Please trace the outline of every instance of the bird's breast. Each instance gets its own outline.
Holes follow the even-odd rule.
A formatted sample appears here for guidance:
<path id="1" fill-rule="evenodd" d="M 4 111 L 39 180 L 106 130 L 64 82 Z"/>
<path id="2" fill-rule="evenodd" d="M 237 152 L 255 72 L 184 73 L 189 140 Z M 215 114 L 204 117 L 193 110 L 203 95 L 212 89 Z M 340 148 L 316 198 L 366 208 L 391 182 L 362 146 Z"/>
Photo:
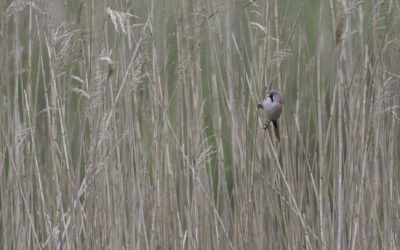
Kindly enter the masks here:
<path id="1" fill-rule="evenodd" d="M 278 119 L 282 111 L 282 106 L 280 103 L 276 102 L 272 102 L 270 98 L 265 99 L 262 104 L 263 106 L 263 110 L 265 114 L 269 120 L 274 120 Z"/>

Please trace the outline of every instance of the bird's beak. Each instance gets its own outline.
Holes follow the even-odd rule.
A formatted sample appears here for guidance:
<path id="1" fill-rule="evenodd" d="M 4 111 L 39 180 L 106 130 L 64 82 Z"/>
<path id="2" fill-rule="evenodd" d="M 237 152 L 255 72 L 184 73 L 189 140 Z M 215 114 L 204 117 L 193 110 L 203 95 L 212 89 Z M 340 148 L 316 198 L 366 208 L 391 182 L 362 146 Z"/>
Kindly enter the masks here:
<path id="1" fill-rule="evenodd" d="M 257 107 L 259 109 L 263 109 L 263 108 L 262 104 L 258 104 Z"/>

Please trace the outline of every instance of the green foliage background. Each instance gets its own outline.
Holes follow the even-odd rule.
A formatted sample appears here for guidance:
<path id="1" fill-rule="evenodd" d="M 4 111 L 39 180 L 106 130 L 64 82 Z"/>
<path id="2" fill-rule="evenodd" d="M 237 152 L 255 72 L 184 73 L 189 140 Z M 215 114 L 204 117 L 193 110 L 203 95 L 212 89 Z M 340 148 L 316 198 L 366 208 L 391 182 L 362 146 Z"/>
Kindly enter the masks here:
<path id="1" fill-rule="evenodd" d="M 395 1 L 289 1 L 174 0 L 162 1 L 22 1 L 0 0 L 0 246 L 5 249 L 77 248 L 146 249 L 394 249 L 398 246 L 399 222 L 399 134 L 399 4 Z M 269 130 L 262 130 L 263 120 L 255 108 L 271 88 L 280 89 L 284 96 L 284 111 L 279 121 L 281 137 L 280 143 Z"/>

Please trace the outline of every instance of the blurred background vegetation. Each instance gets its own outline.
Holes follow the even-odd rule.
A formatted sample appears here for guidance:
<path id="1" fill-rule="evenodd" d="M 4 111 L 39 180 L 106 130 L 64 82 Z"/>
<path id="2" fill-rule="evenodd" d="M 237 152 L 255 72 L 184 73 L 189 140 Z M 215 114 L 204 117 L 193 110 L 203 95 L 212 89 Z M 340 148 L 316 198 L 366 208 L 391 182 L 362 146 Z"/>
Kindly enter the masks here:
<path id="1" fill-rule="evenodd" d="M 400 65 L 399 2 L 392 0 L 339 1 L 291 0 L 252 1 L 238 0 L 167 0 L 68 1 L 54 0 L 0 0 L 0 244 L 3 249 L 340 249 L 396 249 L 400 243 L 399 140 Z M 284 111 L 279 121 L 281 140 L 277 141 L 270 130 L 262 130 L 264 121 L 255 108 L 272 88 L 281 90 L 284 97 Z"/>

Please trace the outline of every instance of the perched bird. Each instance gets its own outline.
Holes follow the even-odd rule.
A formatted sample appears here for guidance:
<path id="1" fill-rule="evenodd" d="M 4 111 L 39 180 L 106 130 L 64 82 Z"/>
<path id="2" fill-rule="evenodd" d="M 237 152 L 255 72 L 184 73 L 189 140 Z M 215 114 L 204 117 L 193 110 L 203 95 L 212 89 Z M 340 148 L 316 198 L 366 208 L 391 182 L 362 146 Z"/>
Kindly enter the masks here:
<path id="1" fill-rule="evenodd" d="M 271 121 L 272 122 L 275 134 L 279 142 L 280 138 L 280 137 L 277 119 L 280 117 L 282 110 L 283 103 L 282 96 L 281 92 L 278 90 L 271 90 L 268 96 L 259 104 L 257 106 L 258 109 L 262 109 L 263 113 L 267 119 L 263 129 L 267 129 L 270 125 Z"/>

